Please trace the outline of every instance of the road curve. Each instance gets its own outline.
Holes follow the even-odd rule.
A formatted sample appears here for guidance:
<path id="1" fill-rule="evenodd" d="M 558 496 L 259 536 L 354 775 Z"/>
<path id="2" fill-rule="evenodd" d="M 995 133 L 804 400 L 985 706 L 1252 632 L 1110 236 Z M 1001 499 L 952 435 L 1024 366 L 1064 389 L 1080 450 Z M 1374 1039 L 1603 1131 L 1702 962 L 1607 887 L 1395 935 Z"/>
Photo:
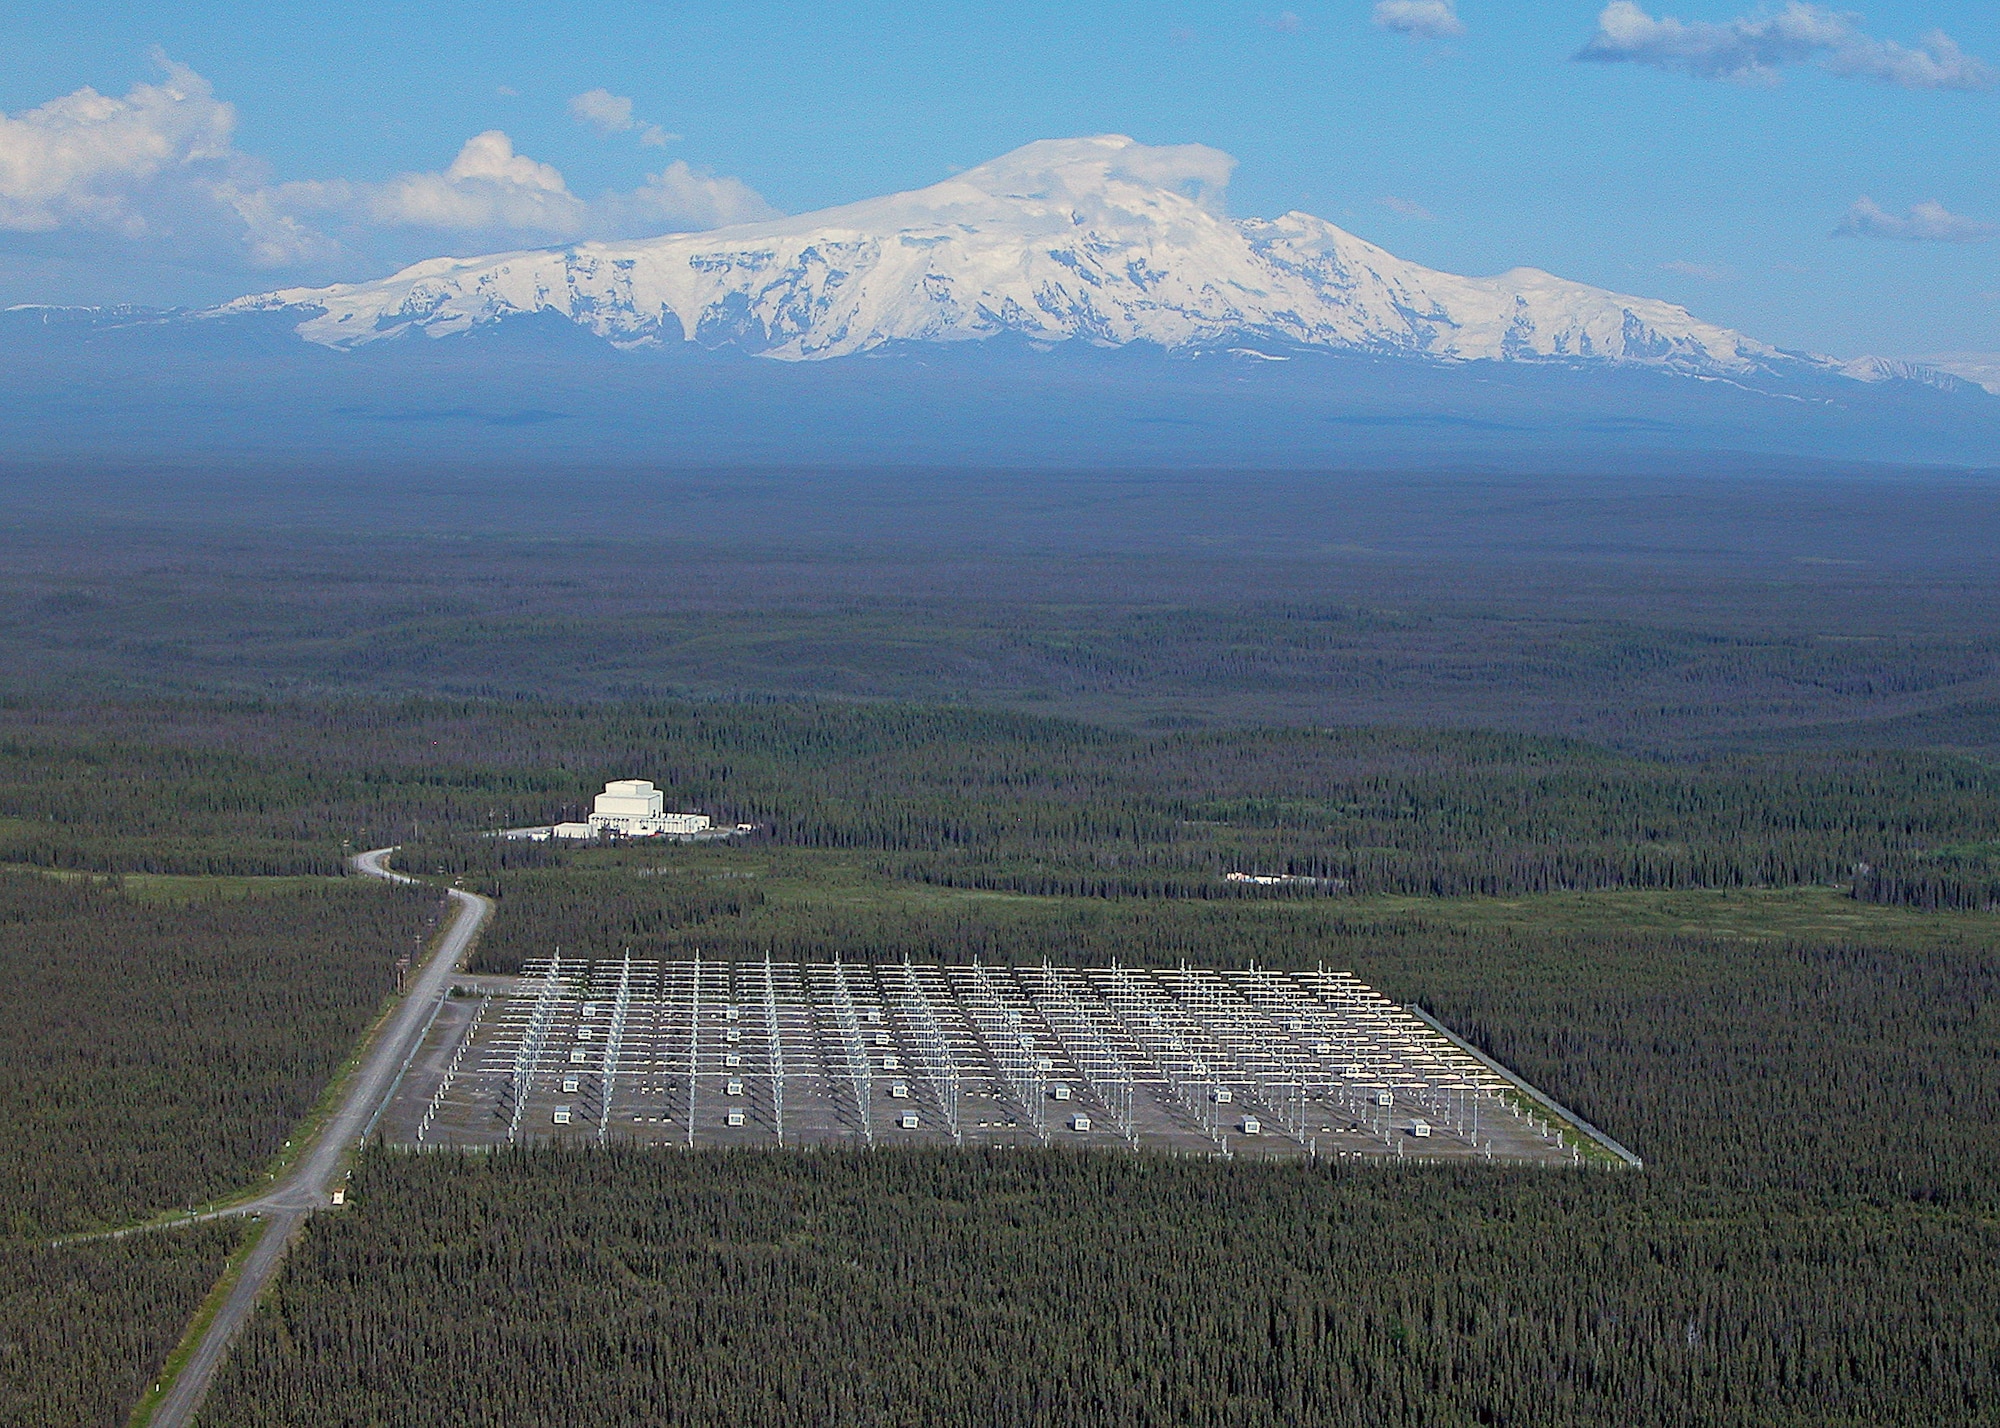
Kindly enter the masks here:
<path id="1" fill-rule="evenodd" d="M 263 1234 L 226 1299 L 149 1420 L 153 1428 L 188 1428 L 228 1347 L 252 1313 L 259 1295 L 273 1278 L 292 1235 L 313 1210 L 326 1205 L 344 1157 L 368 1127 L 416 1047 L 452 977 L 493 908 L 490 900 L 459 889 L 448 889 L 456 911 L 433 953 L 413 975 L 399 1004 L 366 1051 L 339 1104 L 286 1178 L 265 1193 L 199 1219 L 256 1214 L 266 1217 Z M 349 860 L 355 873 L 400 883 L 416 882 L 385 866 L 393 847 L 365 852 Z"/>

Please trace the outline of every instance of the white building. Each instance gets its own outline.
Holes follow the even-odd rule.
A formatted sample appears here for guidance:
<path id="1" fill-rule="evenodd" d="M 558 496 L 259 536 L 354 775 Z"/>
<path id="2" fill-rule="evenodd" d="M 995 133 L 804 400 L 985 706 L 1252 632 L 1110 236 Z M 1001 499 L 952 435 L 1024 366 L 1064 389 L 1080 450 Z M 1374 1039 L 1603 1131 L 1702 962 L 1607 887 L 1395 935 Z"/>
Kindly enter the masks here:
<path id="1" fill-rule="evenodd" d="M 648 781 L 634 779 L 611 781 L 596 799 L 588 821 L 558 824 L 550 831 L 553 837 L 564 839 L 589 839 L 605 833 L 636 837 L 694 835 L 711 830 L 711 819 L 703 814 L 665 812 L 663 795 Z"/>

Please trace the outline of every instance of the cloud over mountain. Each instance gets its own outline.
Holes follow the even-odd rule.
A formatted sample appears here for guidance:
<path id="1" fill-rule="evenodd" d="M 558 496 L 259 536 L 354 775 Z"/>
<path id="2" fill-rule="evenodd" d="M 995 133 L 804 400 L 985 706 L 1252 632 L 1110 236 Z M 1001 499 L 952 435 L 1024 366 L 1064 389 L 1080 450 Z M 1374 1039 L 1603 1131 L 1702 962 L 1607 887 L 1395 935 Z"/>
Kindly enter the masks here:
<path id="1" fill-rule="evenodd" d="M 508 134 L 494 129 L 474 135 L 443 170 L 406 172 L 377 181 L 336 178 L 272 183 L 268 165 L 235 147 L 236 113 L 195 70 L 155 52 L 162 82 L 136 84 L 120 99 L 86 88 L 14 115 L 0 115 L 0 230 L 28 233 L 89 229 L 206 262 L 229 255 L 257 266 L 282 267 L 370 251 L 381 234 L 403 231 L 481 235 L 497 241 L 599 238 L 713 227 L 773 215 L 775 210 L 744 182 L 676 160 L 632 189 L 586 198 L 572 193 L 558 168 L 517 152 Z M 643 142 L 666 142 L 667 135 L 632 118 L 629 100 L 592 90 L 577 112 L 604 130 L 640 129 Z"/>
<path id="2" fill-rule="evenodd" d="M 1952 213 L 1935 200 L 1916 203 L 1908 215 L 1898 215 L 1885 210 L 1866 196 L 1857 200 L 1836 230 L 1834 236 L 1878 238 L 1907 241 L 1972 242 L 1990 239 L 2000 233 L 2000 225 Z"/>
<path id="3" fill-rule="evenodd" d="M 709 228 L 773 215 L 775 211 L 740 180 L 703 173 L 678 159 L 634 189 L 587 200 L 570 191 L 559 169 L 515 152 L 507 134 L 496 130 L 473 136 L 444 171 L 403 173 L 380 183 L 327 182 L 286 184 L 272 191 L 278 209 L 331 227 L 398 227 L 448 233 L 514 235 L 541 240 L 625 236 L 637 233 Z"/>
<path id="4" fill-rule="evenodd" d="M 1616 0 L 1602 10 L 1596 35 L 1574 56 L 1578 61 L 1639 64 L 1737 83 L 1773 84 L 1784 67 L 1812 63 L 1838 75 L 1870 79 L 1910 89 L 1980 90 L 1992 87 L 1996 77 L 1990 65 L 1965 53 L 1947 34 L 1933 29 L 1913 49 L 1862 33 L 1850 16 L 1799 0 L 1792 0 L 1781 10 L 1718 23 L 1653 17 L 1631 0 Z"/>
<path id="5" fill-rule="evenodd" d="M 366 186 L 368 213 L 375 221 L 446 230 L 500 228 L 522 231 L 572 231 L 579 225 L 581 204 L 569 191 L 561 173 L 552 166 L 515 153 L 506 133 L 488 130 L 468 140 L 448 168 L 440 173 L 408 173 L 380 185 Z"/>
<path id="6" fill-rule="evenodd" d="M 159 84 L 138 83 L 121 99 L 85 87 L 14 116 L 0 115 L 0 230 L 47 231 L 71 226 L 104 229 L 135 239 L 175 226 L 174 208 L 190 201 L 226 209 L 255 174 L 234 147 L 235 112 L 198 73 L 155 52 L 165 76 Z"/>
<path id="7" fill-rule="evenodd" d="M 600 87 L 573 96 L 567 104 L 572 117 L 606 135 L 639 132 L 641 144 L 663 146 L 681 137 L 666 133 L 659 125 L 641 121 L 635 117 L 633 100 L 628 97 L 615 95 Z"/>

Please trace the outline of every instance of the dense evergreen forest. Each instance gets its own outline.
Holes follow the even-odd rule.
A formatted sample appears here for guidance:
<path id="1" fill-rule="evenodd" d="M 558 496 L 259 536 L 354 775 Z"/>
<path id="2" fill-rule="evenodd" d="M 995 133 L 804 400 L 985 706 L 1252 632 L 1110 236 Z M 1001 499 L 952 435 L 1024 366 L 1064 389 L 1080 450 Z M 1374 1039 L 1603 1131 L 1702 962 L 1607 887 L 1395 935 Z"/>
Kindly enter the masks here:
<path id="1" fill-rule="evenodd" d="M 1531 1078 L 1641 1150 L 1645 1173 L 1281 1165 L 1052 1152 L 814 1154 L 538 1151 L 480 1157 L 371 1155 L 358 1175 L 356 1211 L 318 1221 L 218 1385 L 210 1421 L 233 1428 L 380 1423 L 566 1425 L 758 1423 L 1958 1424 L 1982 1420 L 1999 1397 L 2000 1256 L 2000 959 L 1990 933 L 1901 946 L 1819 946 L 1612 934 L 1468 937 L 1382 924 L 1305 945 L 1474 1031 Z"/>
<path id="2" fill-rule="evenodd" d="M 0 979 L 23 994 L 0 999 L 0 1198 L 9 1235 L 32 1236 L 94 1228 L 229 1195 L 252 1182 L 285 1143 L 396 983 L 396 959 L 418 953 L 439 912 L 430 891 L 345 883 L 162 903 L 136 899 L 111 886 L 0 872 Z"/>
<path id="3" fill-rule="evenodd" d="M 225 1231 L 48 1251 L 47 1233 L 126 1220 L 251 1183 L 283 1144 L 435 915 L 434 895 L 335 878 L 351 850 L 399 842 L 402 866 L 499 895 L 478 967 L 503 972 L 549 949 L 734 955 L 1334 963 L 1428 1008 L 1644 1155 L 1643 1175 L 1347 1172 L 1119 1157 L 520 1155 L 477 1161 L 370 1156 L 354 1213 L 317 1218 L 285 1284 L 219 1383 L 213 1423 L 1036 1422 L 1961 1422 L 1990 1397 L 2000 1314 L 1993 1281 L 2000 996 L 1991 914 L 2000 773 L 1963 754 L 1892 749 L 1643 754 L 1539 735 L 1381 729 L 1122 731 L 1010 712 L 798 703 L 143 699 L 0 705 L 0 950 L 12 984 L 52 990 L 6 1003 L 5 1255 L 24 1292 L 0 1302 L 0 1383 L 46 1382 L 0 1423 L 117 1422 L 231 1243 Z M 635 774 L 753 834 L 730 846 L 555 847 L 483 835 L 580 813 L 604 779 Z M 1818 901 L 1814 935 L 1620 926 L 1640 895 L 1767 908 L 1775 888 Z M 101 1319 L 86 1350 L 49 1366 L 38 1295 L 61 1326 Z M 1308 882 L 1246 891 L 1231 871 L 1288 872 Z M 1483 901 L 1513 908 L 1505 926 L 1452 920 Z"/>
<path id="4" fill-rule="evenodd" d="M 12 1239 L 0 1240 L 0 1423 L 10 1428 L 119 1428 L 150 1385 L 223 1269 L 225 1260 L 244 1231 L 239 1224 L 209 1224 L 161 1234 L 59 1245 Z"/>
<path id="5" fill-rule="evenodd" d="M 286 1145 L 395 983 L 395 960 L 418 950 L 439 914 L 434 893 L 328 880 L 271 887 L 204 887 L 199 880 L 138 890 L 105 880 L 0 870 L 0 1075 L 0 1423 L 12 1428 L 71 1428 L 122 1423 L 215 1281 L 243 1227 L 229 1224 L 51 1246 L 52 1235 L 144 1220 L 160 1212 L 231 1196 L 259 1181 Z"/>
<path id="6" fill-rule="evenodd" d="M 810 704 L 561 707 L 531 703 L 228 704 L 188 701 L 71 707 L 22 704 L 0 709 L 0 861 L 48 867 L 200 874 L 338 872 L 343 847 L 405 842 L 417 864 L 461 872 L 535 853 L 497 850 L 478 831 L 575 815 L 607 777 L 650 776 L 680 802 L 759 827 L 758 838 L 785 847 L 872 851 L 899 877 L 942 885 L 1073 896 L 1205 897 L 1229 894 L 1227 871 L 1281 872 L 1316 879 L 1324 892 L 1460 895 L 1603 887 L 1681 887 L 1845 883 L 1891 867 L 1908 876 L 1864 882 L 1867 896 L 1982 906 L 1991 868 L 1950 852 L 1989 840 L 2000 772 L 1963 756 L 1901 751 L 1645 757 L 1544 737 L 1377 729 L 1126 734 L 1064 721 L 985 712 Z"/>
<path id="7" fill-rule="evenodd" d="M 1614 474 L 1594 462 L 1504 475 L 1491 470 L 1102 472 L 619 469 L 582 450 L 574 469 L 357 469 L 350 463 L 70 470 L 0 463 L 0 695 L 66 689 L 91 699 L 151 692 L 528 698 L 584 705 L 631 699 L 780 697 L 1008 707 L 1135 729 L 1389 725 L 1571 734 L 1636 748 L 1948 746 L 2000 754 L 2000 570 L 1992 559 L 2000 486 L 1964 472 L 1841 470 L 1683 453 Z"/>

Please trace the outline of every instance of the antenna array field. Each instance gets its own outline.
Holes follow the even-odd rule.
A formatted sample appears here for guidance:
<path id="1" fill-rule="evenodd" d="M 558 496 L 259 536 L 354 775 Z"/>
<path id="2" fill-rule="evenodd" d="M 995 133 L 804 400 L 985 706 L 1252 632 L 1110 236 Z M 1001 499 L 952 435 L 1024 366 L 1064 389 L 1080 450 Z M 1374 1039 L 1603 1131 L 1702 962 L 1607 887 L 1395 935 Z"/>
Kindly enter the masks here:
<path id="1" fill-rule="evenodd" d="M 382 1125 L 401 1144 L 483 1146 L 562 1138 L 707 1146 L 828 1144 L 1078 1145 L 1275 1156 L 1390 1156 L 1577 1163 L 1585 1151 L 1584 1133 L 1550 1116 L 1523 1086 L 1346 972 L 870 963 L 563 958 L 533 962 L 519 979 L 479 979 L 484 995 L 447 1000 Z"/>

